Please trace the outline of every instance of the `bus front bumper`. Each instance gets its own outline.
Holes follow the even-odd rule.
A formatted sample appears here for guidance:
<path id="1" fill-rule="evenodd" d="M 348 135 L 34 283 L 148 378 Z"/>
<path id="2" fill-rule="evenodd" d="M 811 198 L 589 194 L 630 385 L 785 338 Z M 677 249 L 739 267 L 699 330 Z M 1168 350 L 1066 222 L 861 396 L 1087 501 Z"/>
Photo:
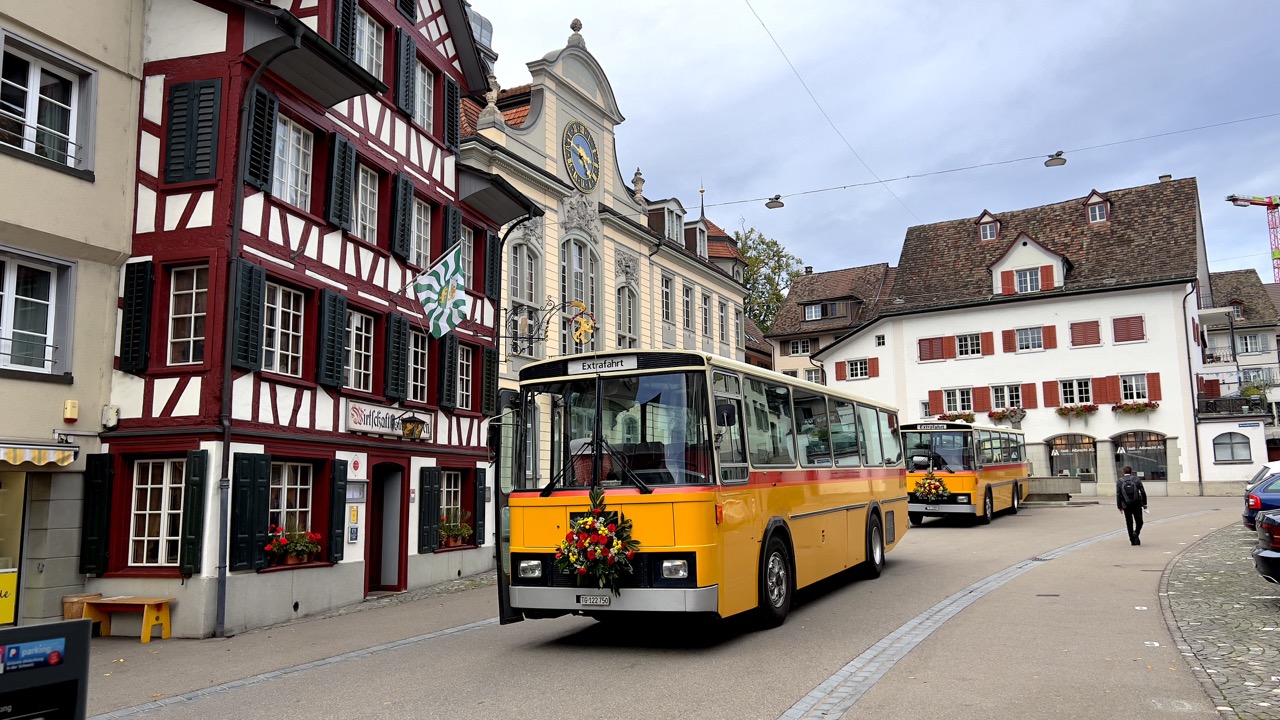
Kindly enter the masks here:
<path id="1" fill-rule="evenodd" d="M 917 513 L 925 515 L 961 514 L 972 515 L 976 513 L 976 507 L 971 504 L 940 504 L 936 505 L 920 503 L 909 503 L 908 508 L 908 513 Z"/>
<path id="2" fill-rule="evenodd" d="M 511 605 L 516 609 L 579 611 L 687 612 L 696 613 L 715 613 L 718 609 L 718 586 L 698 588 L 623 588 L 620 595 L 612 595 L 609 589 L 584 587 L 558 588 L 511 586 L 510 591 Z"/>

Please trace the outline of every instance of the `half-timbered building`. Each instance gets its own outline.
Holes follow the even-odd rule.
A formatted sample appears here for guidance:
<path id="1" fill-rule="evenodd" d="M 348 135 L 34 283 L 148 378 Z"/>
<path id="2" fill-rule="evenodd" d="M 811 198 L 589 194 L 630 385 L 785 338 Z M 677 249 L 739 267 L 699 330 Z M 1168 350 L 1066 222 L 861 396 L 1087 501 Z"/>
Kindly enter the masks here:
<path id="1" fill-rule="evenodd" d="M 223 635 L 490 568 L 486 497 L 486 420 L 495 406 L 497 367 L 494 333 L 499 282 L 496 228 L 536 209 L 506 182 L 458 164 L 460 98 L 484 91 L 486 68 L 462 0 L 153 0 L 148 9 L 140 118 L 133 251 L 120 287 L 120 329 L 112 396 L 120 421 L 89 460 L 81 560 L 89 592 L 174 596 L 173 629 L 181 636 Z M 439 258 L 459 246 L 470 312 L 458 328 L 434 338 L 410 283 Z"/>

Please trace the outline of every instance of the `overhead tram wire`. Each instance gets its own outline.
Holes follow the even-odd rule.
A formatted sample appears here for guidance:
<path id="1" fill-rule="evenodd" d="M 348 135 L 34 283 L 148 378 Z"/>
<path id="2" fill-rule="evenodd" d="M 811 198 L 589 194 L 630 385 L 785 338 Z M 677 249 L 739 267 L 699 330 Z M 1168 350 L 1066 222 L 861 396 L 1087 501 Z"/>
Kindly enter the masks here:
<path id="1" fill-rule="evenodd" d="M 767 25 L 754 9 L 749 0 L 743 0 L 749 9 L 759 22 L 815 105 L 834 131 L 859 162 L 886 191 L 918 222 L 924 222 L 900 197 L 889 188 L 859 154 L 835 124 L 809 87 Z"/>

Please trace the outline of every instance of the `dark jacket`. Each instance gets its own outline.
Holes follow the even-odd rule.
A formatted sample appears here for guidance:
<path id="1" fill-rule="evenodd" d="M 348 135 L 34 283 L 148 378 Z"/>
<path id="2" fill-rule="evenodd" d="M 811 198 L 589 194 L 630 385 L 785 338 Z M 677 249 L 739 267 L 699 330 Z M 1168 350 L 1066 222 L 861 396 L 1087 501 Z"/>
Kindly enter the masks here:
<path id="1" fill-rule="evenodd" d="M 1128 505 L 1131 507 L 1146 507 L 1148 501 L 1142 481 L 1138 478 L 1130 474 L 1124 476 L 1117 480 L 1116 487 L 1116 504 L 1119 509 L 1125 509 L 1126 504 L 1121 492 L 1121 483 L 1127 478 L 1132 477 L 1136 483 L 1137 499 Z"/>

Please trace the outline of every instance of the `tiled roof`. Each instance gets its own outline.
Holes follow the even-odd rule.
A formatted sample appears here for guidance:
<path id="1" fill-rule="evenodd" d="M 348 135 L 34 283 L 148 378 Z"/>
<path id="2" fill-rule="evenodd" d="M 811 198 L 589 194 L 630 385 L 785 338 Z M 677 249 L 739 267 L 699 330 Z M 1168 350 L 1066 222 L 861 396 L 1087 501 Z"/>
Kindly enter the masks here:
<path id="1" fill-rule="evenodd" d="M 529 84 L 499 91 L 498 102 L 504 118 L 504 122 L 510 127 L 518 128 L 522 127 L 528 117 L 529 109 L 529 100 L 528 95 L 531 86 Z M 479 116 L 482 110 L 482 106 L 467 98 L 463 98 L 460 104 L 461 126 L 461 133 L 463 137 L 474 135 Z M 514 101 L 515 105 L 509 105 L 502 101 L 522 94 L 526 95 L 522 99 Z"/>
<path id="2" fill-rule="evenodd" d="M 1268 293 L 1268 287 L 1263 285 L 1256 271 L 1252 269 L 1210 273 L 1213 304 L 1217 307 L 1226 307 L 1234 302 L 1243 302 L 1243 318 L 1235 320 L 1234 325 L 1238 327 L 1247 326 L 1271 326 L 1280 324 L 1280 315 L 1272 298 Z M 1221 325 L 1205 327 L 1227 327 Z"/>
<path id="3" fill-rule="evenodd" d="M 1270 298 L 1279 313 L 1280 311 L 1280 283 L 1266 283 L 1262 285 Z"/>
<path id="4" fill-rule="evenodd" d="M 745 263 L 746 261 L 735 243 L 709 235 L 708 240 L 708 255 L 712 258 L 720 258 L 736 260 Z"/>
<path id="5" fill-rule="evenodd" d="M 771 356 L 774 350 L 772 343 L 766 340 L 764 334 L 749 316 L 744 315 L 744 331 L 747 348 Z"/>
<path id="6" fill-rule="evenodd" d="M 989 267 L 999 259 L 1022 232 L 1050 251 L 1065 257 L 1071 265 L 1061 290 L 1112 289 L 1155 282 L 1195 278 L 1197 270 L 1198 189 L 1193 177 L 1103 193 L 1110 203 L 1107 222 L 1089 224 L 1084 197 L 1054 204 L 993 214 L 1000 223 L 998 239 L 980 243 L 974 217 L 912 227 L 907 229 L 892 295 L 904 302 L 891 306 L 894 313 L 989 301 L 1003 300 L 993 295 Z"/>
<path id="7" fill-rule="evenodd" d="M 662 246 L 684 255 L 704 265 L 717 273 L 726 277 L 730 277 L 726 271 L 706 258 L 702 258 L 695 252 L 686 247 L 683 242 L 674 241 L 663 236 L 654 231 L 646 225 L 637 222 L 627 215 L 600 202 L 597 207 L 601 215 L 609 215 L 621 222 L 632 227 L 636 231 L 648 235 L 653 241 L 660 242 Z"/>
<path id="8" fill-rule="evenodd" d="M 708 227 L 708 238 L 715 238 L 720 237 L 727 238 L 732 238 L 732 236 L 709 219 L 704 218 L 704 220 Z"/>
<path id="9" fill-rule="evenodd" d="M 775 319 L 767 337 L 825 332 L 853 328 L 875 317 L 883 301 L 887 299 L 887 289 L 892 286 L 893 270 L 885 263 L 869 265 L 826 272 L 801 275 L 794 279 L 785 301 Z M 853 311 L 851 315 L 812 321 L 803 321 L 803 305 L 817 302 L 852 301 L 861 301 L 849 303 Z"/>

